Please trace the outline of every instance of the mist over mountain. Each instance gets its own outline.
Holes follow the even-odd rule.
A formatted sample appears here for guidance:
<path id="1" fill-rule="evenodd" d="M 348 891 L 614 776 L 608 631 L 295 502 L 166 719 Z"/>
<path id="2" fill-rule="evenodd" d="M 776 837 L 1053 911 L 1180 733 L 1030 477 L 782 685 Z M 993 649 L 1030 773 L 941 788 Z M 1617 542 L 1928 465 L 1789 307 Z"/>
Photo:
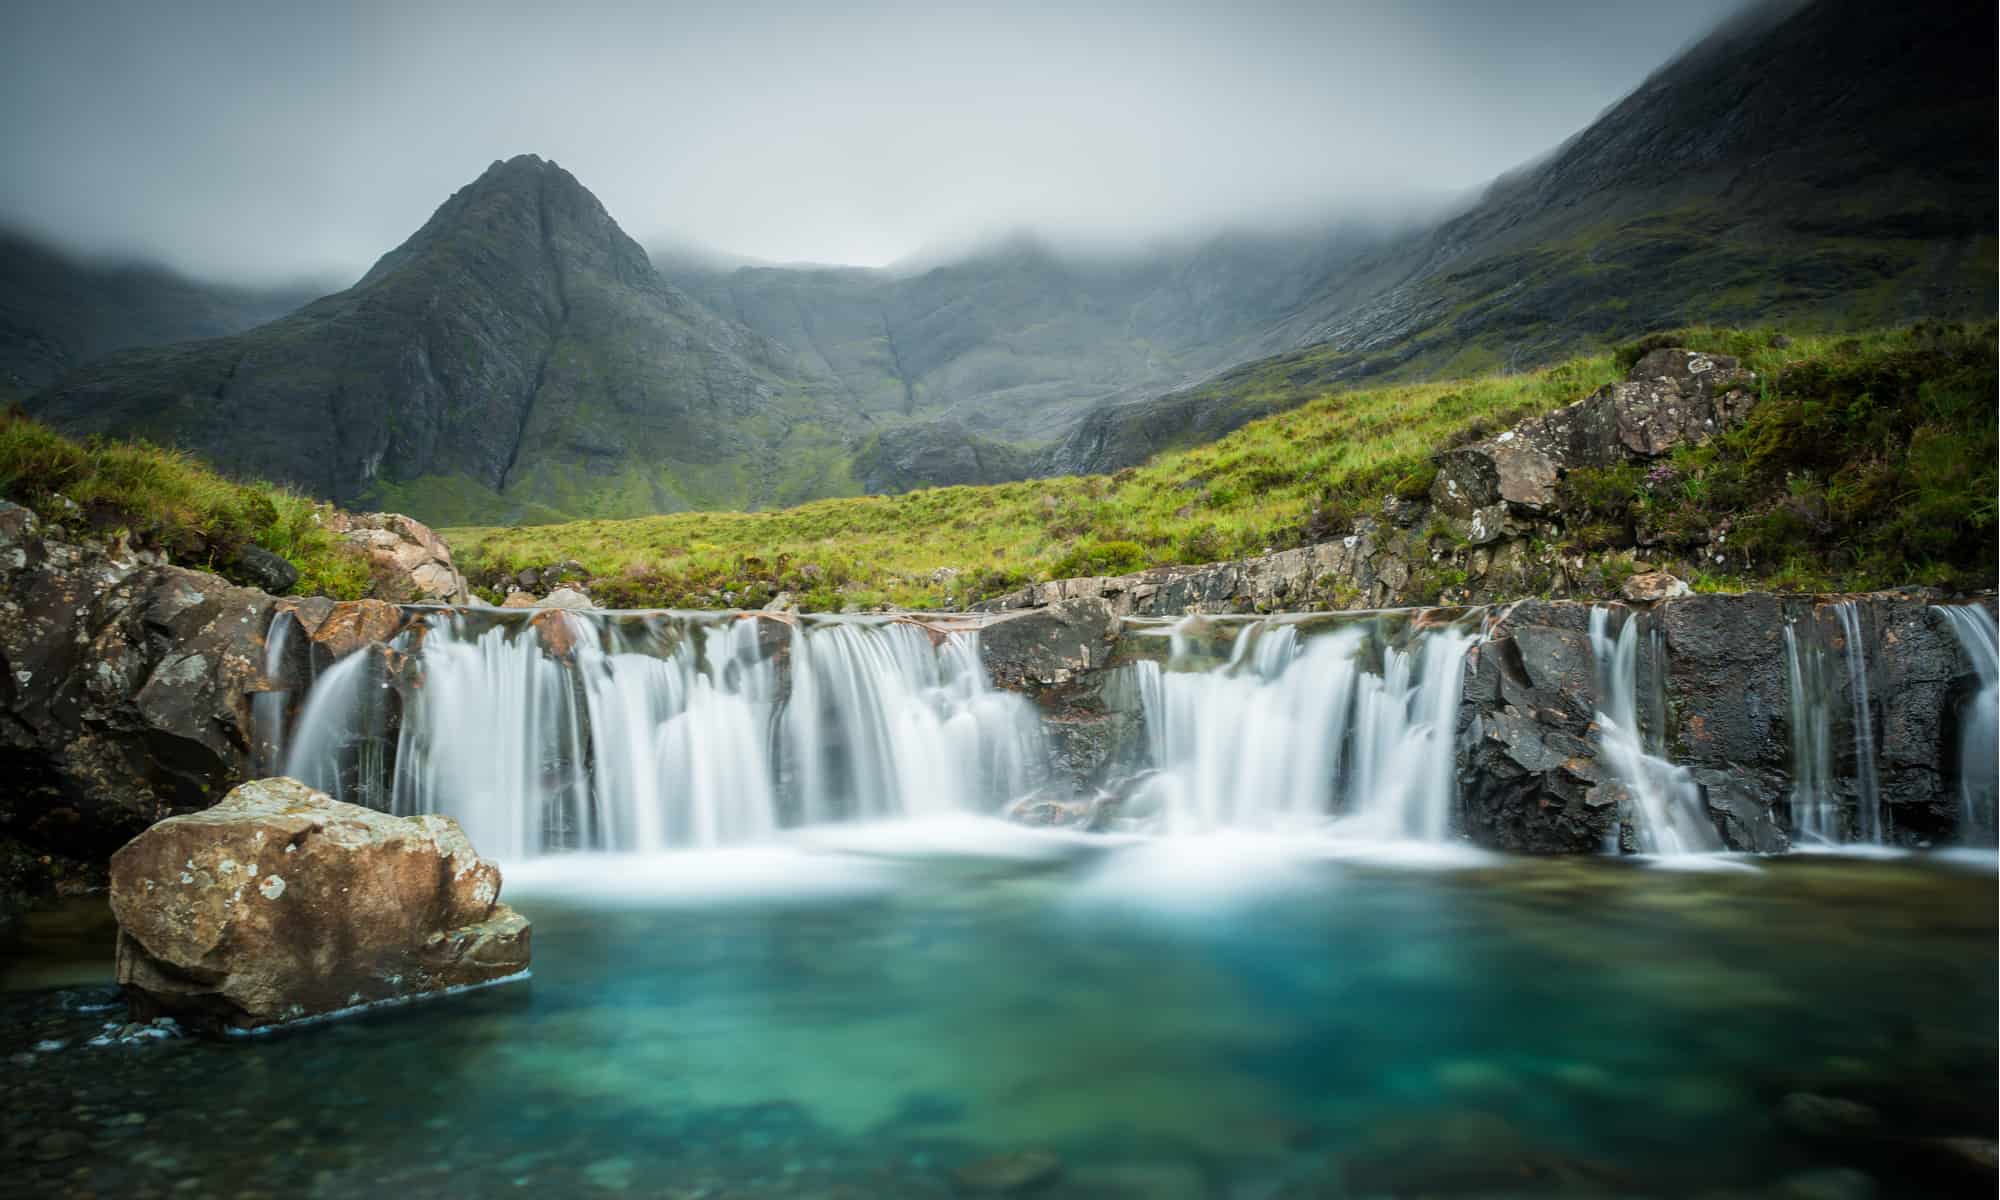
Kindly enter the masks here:
<path id="1" fill-rule="evenodd" d="M 30 393 L 66 372 L 115 350 L 215 336 L 242 331 L 292 311 L 325 290 L 310 283 L 260 288 L 192 279 L 151 263 L 97 259 L 59 249 L 18 231 L 0 230 L 0 393 Z"/>
<path id="2" fill-rule="evenodd" d="M 1649 330 L 1706 321 L 1839 328 L 1994 311 L 1994 13 L 1974 7 L 1895 9 L 1848 0 L 1759 6 L 1679 55 L 1584 130 L 1445 213 L 1415 204 L 1398 219 L 1359 205 L 1350 216 L 1173 238 L 1084 239 L 1015 231 L 877 268 L 765 264 L 667 241 L 648 255 L 570 172 L 529 154 L 496 163 L 351 287 L 246 333 L 89 359 L 112 347 L 226 332 L 249 304 L 211 306 L 198 330 L 126 320 L 116 338 L 72 337 L 75 370 L 31 400 L 30 409 L 67 431 L 139 434 L 193 449 L 229 470 L 280 479 L 342 502 L 397 506 L 434 520 L 493 522 L 778 505 L 815 497 L 1120 469 L 1355 380 L 1452 376 L 1526 368 Z M 37 350 L 33 312 L 0 331 L 10 361 L 55 363 Z"/>

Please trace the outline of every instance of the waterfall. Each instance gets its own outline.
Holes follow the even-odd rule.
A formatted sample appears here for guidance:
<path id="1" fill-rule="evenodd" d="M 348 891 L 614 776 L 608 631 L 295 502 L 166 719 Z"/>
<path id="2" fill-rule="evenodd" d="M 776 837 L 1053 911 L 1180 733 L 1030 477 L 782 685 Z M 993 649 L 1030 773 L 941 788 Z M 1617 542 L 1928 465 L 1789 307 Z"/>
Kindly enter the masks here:
<path id="1" fill-rule="evenodd" d="M 1866 646 L 1860 626 L 1860 607 L 1854 600 L 1832 604 L 1842 631 L 1844 660 L 1848 679 L 1857 802 L 1854 840 L 1880 845 L 1884 837 L 1869 688 Z"/>
<path id="2" fill-rule="evenodd" d="M 1174 626 L 1168 667 L 1145 660 L 1134 665 L 1147 737 L 1148 766 L 1158 769 L 1146 785 L 1144 799 L 1160 805 L 1163 826 L 1174 833 L 1226 827 L 1277 829 L 1324 825 L 1339 815 L 1341 831 L 1382 839 L 1446 839 L 1456 801 L 1454 742 L 1466 652 L 1475 638 L 1463 629 L 1403 630 L 1405 644 L 1398 644 L 1378 626 L 1352 626 L 1306 639 L 1291 625 L 1264 621 L 1246 624 L 1233 640 L 1227 661 L 1206 670 L 1191 669 L 1185 623 Z"/>
<path id="3" fill-rule="evenodd" d="M 456 817 L 483 852 L 510 859 L 566 847 L 645 851 L 754 842 L 792 824 L 939 812 L 990 811 L 1039 784 L 1048 767 L 1039 721 L 1025 698 L 993 689 L 979 658 L 976 632 L 936 632 L 902 620 L 808 618 L 786 628 L 765 617 L 498 612 L 438 612 L 412 624 L 394 643 L 345 657 L 317 682 L 296 725 L 285 771 L 340 797 L 402 813 L 442 812 Z"/>
<path id="4" fill-rule="evenodd" d="M 2000 712 L 1996 712 L 1996 693 L 2000 693 L 2000 641 L 1994 614 L 1981 605 L 1936 606 L 1950 625 L 1972 665 L 1976 679 L 1976 691 L 1964 706 L 1960 720 L 1958 778 L 1961 808 L 1961 840 L 1987 846 L 1996 841 L 1996 790 L 2000 790 L 2000 743 Z"/>
<path id="5" fill-rule="evenodd" d="M 1813 625 L 1801 632 L 1797 620 L 1788 616 L 1784 629 L 1786 655 L 1792 777 L 1790 804 L 1794 834 L 1824 843 L 1840 842 L 1842 835 L 1839 801 L 1834 789 L 1836 781 L 1832 734 L 1832 683 L 1824 646 Z"/>
<path id="6" fill-rule="evenodd" d="M 1700 789 L 1687 770 L 1666 760 L 1663 751 L 1663 701 L 1650 695 L 1651 730 L 1642 733 L 1639 717 L 1638 655 L 1643 618 L 1630 613 L 1615 637 L 1610 630 L 1611 609 L 1598 605 L 1590 612 L 1589 633 L 1597 667 L 1598 703 L 1596 719 L 1601 731 L 1601 757 L 1631 797 L 1635 839 L 1642 854 L 1673 855 L 1721 850 L 1721 841 L 1706 813 Z M 1645 639 L 1656 679 L 1663 652 L 1656 629 Z"/>
<path id="7" fill-rule="evenodd" d="M 291 696 L 290 690 L 267 690 L 253 695 L 251 707 L 254 768 L 260 776 L 279 773 L 284 762 L 285 715 Z M 297 622 L 290 611 L 274 615 L 267 631 L 263 673 L 266 683 L 284 678 L 285 659 Z"/>

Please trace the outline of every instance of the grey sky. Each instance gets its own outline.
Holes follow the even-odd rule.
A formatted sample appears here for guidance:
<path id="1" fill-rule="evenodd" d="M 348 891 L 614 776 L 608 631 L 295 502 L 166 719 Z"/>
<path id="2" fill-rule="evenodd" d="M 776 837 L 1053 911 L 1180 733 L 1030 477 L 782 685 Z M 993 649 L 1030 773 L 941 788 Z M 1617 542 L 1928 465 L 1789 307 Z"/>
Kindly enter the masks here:
<path id="1" fill-rule="evenodd" d="M 1466 189 L 1555 146 L 1739 4 L 1741 0 L 1475 0 L 969 5 L 884 2 L 848 5 L 750 0 L 705 5 L 625 2 L 351 3 L 30 0 L 12 6 L 0 57 L 0 219 L 86 248 L 141 252 L 203 275 L 357 274 L 493 159 L 533 151 L 568 166 L 642 242 L 661 236 L 769 259 L 882 263 L 976 230 L 1025 225 L 1083 237 L 1146 235 Z"/>

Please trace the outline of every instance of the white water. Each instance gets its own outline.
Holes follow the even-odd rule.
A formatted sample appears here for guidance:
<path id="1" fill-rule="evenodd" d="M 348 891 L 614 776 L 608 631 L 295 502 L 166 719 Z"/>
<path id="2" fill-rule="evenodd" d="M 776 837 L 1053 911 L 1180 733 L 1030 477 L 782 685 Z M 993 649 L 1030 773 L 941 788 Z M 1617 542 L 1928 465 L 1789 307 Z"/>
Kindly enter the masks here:
<path id="1" fill-rule="evenodd" d="M 1340 816 L 1340 832 L 1370 838 L 1439 841 L 1448 836 L 1456 799 L 1454 742 L 1465 654 L 1475 637 L 1457 628 L 1410 633 L 1410 645 L 1392 645 L 1375 630 L 1357 626 L 1302 640 L 1290 625 L 1256 621 L 1242 628 L 1225 663 L 1205 671 L 1189 670 L 1185 625 L 1174 627 L 1172 656 L 1165 670 L 1151 661 L 1135 664 L 1153 775 L 1141 800 L 1159 804 L 1164 828 L 1177 834 L 1225 828 L 1269 830 L 1323 825 Z"/>
<path id="2" fill-rule="evenodd" d="M 291 697 L 289 691 L 272 690 L 256 693 L 252 699 L 252 734 L 254 746 L 254 764 L 259 776 L 278 773 L 284 761 L 285 714 Z M 274 616 L 267 631 L 263 672 L 266 682 L 284 678 L 284 660 L 297 623 L 291 612 L 281 612 Z"/>
<path id="3" fill-rule="evenodd" d="M 1855 841 L 1880 845 L 1884 837 L 1869 688 L 1866 643 L 1861 631 L 1859 605 L 1848 600 L 1832 606 L 1842 629 L 1844 660 L 1848 677 L 1857 802 L 1855 818 Z"/>
<path id="4" fill-rule="evenodd" d="M 1962 711 L 1960 729 L 1959 782 L 1963 842 L 1988 846 L 1996 841 L 1996 793 L 2000 787 L 2000 714 L 1995 701 L 2000 698 L 2000 638 L 1993 613 L 1979 605 L 1937 606 L 1936 610 L 1947 619 L 1972 665 L 1977 679 L 1976 690 Z"/>
<path id="5" fill-rule="evenodd" d="M 791 666 L 788 698 L 761 618 L 614 618 L 555 612 L 540 615 L 549 631 L 521 618 L 442 613 L 398 639 L 397 650 L 409 653 L 392 773 L 384 765 L 392 690 L 379 649 L 344 658 L 317 683 L 299 720 L 285 771 L 337 796 L 402 813 L 441 812 L 456 817 L 482 852 L 517 859 L 560 846 L 645 851 L 758 842 L 787 824 L 994 809 L 1038 784 L 1048 764 L 1038 721 L 1026 699 L 992 689 L 978 657 L 976 633 L 940 635 L 903 622 L 805 621 L 783 632 Z"/>
<path id="6" fill-rule="evenodd" d="M 1833 788 L 1835 779 L 1829 685 L 1823 647 L 1811 626 L 1801 632 L 1795 619 L 1787 618 L 1784 630 L 1786 652 L 1792 779 L 1790 802 L 1794 836 L 1824 843 L 1839 841 L 1839 804 Z"/>
<path id="7" fill-rule="evenodd" d="M 1602 758 L 1631 795 L 1635 839 L 1641 853 L 1667 856 L 1720 851 L 1720 838 L 1705 811 L 1700 789 L 1689 772 L 1665 759 L 1657 704 L 1649 741 L 1639 722 L 1638 657 L 1643 620 L 1638 613 L 1628 614 L 1617 634 L 1610 632 L 1611 609 L 1600 606 L 1591 609 L 1589 631 L 1597 667 L 1598 712 Z M 1656 630 L 1645 640 L 1653 662 L 1659 663 L 1661 651 Z"/>

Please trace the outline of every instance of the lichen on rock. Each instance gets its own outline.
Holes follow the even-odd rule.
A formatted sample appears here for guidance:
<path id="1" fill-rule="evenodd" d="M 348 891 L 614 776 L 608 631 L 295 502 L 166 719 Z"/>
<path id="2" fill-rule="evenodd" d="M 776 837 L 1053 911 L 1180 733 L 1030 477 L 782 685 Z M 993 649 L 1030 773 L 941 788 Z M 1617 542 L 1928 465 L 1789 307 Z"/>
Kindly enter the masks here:
<path id="1" fill-rule="evenodd" d="M 500 901 L 499 868 L 479 856 L 454 820 L 441 816 L 396 817 L 334 800 L 295 780 L 276 778 L 247 782 L 209 810 L 161 820 L 111 857 L 111 907 L 119 923 L 118 978 L 141 1015 L 166 1015 L 203 1031 L 254 1029 L 322 1016 L 365 1005 L 412 999 L 517 976 L 529 967 L 529 923 Z"/>

